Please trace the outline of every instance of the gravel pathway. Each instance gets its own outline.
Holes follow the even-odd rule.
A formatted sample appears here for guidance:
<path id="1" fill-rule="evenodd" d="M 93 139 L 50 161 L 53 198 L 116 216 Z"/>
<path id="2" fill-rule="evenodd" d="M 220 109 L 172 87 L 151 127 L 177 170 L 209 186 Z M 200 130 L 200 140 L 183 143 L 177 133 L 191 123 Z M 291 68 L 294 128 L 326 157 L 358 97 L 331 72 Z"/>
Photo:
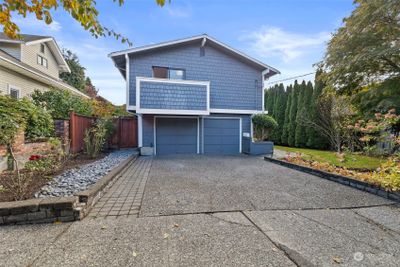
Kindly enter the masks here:
<path id="1" fill-rule="evenodd" d="M 116 166 L 131 155 L 138 152 L 130 149 L 128 150 L 120 150 L 111 153 L 102 159 L 79 167 L 68 170 L 57 176 L 38 191 L 35 195 L 36 198 L 54 197 L 71 196 L 78 192 L 86 190 L 91 185 L 95 183 Z"/>

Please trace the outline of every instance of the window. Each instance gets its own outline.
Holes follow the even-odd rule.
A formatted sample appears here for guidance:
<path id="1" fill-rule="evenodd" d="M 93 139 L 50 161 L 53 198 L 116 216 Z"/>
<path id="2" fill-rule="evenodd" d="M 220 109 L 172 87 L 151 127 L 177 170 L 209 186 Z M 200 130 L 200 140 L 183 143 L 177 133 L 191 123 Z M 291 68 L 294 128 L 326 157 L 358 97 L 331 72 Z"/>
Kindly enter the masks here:
<path id="1" fill-rule="evenodd" d="M 45 45 L 44 44 L 40 44 L 40 52 L 44 54 L 45 52 Z"/>
<path id="2" fill-rule="evenodd" d="M 18 99 L 20 96 L 20 90 L 17 88 L 11 85 L 8 86 L 9 92 L 9 94 L 11 98 Z"/>
<path id="3" fill-rule="evenodd" d="M 39 55 L 37 55 L 37 62 L 38 64 L 43 66 L 47 68 L 48 67 L 48 63 L 47 59 Z"/>
<path id="4" fill-rule="evenodd" d="M 181 80 L 185 79 L 185 70 L 181 69 L 177 69 L 164 67 L 153 67 L 153 77 L 156 78 L 161 78 L 176 79 Z"/>

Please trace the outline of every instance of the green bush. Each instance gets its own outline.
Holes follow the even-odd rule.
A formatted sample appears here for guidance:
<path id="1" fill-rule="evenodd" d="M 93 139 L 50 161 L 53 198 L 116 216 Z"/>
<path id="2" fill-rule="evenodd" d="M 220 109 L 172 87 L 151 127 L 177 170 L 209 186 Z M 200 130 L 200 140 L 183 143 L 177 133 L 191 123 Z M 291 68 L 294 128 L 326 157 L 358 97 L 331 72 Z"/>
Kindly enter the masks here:
<path id="1" fill-rule="evenodd" d="M 54 125 L 53 120 L 49 112 L 42 108 L 34 105 L 29 99 L 25 98 L 17 100 L 9 97 L 10 96 L 0 96 L 0 123 L 1 135 L 0 139 L 4 139 L 6 135 L 14 135 L 13 139 L 19 128 L 25 128 L 25 136 L 27 140 L 34 140 L 43 138 L 47 138 L 53 135 L 54 131 Z M 11 136 L 7 137 L 11 138 Z"/>
<path id="2" fill-rule="evenodd" d="M 36 90 L 32 95 L 32 98 L 35 105 L 40 106 L 51 112 L 51 116 L 55 119 L 68 119 L 72 110 L 78 114 L 90 116 L 93 112 L 92 104 L 90 100 L 83 99 L 82 97 L 73 94 L 68 91 L 64 90 L 53 89 L 48 91 L 42 92 Z"/>
<path id="3" fill-rule="evenodd" d="M 273 129 L 274 130 L 277 126 L 278 128 L 278 123 L 276 122 L 274 118 L 265 114 L 257 114 L 252 117 L 252 121 L 254 126 L 255 140 L 260 141 L 268 140 L 269 135 Z"/>
<path id="4" fill-rule="evenodd" d="M 108 139 L 114 131 L 114 126 L 111 119 L 98 119 L 95 125 L 85 131 L 85 135 L 84 139 L 85 149 L 86 154 L 90 157 L 93 158 L 97 157 Z"/>

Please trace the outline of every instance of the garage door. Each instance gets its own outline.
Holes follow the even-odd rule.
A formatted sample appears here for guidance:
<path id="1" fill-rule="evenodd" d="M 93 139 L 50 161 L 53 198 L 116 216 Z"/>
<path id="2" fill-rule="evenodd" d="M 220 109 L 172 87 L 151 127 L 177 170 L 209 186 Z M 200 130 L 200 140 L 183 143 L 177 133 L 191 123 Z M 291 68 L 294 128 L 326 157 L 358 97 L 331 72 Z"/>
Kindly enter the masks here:
<path id="1" fill-rule="evenodd" d="M 156 118 L 156 155 L 175 154 L 193 154 L 197 153 L 197 145 L 198 123 L 197 118 Z"/>
<path id="2" fill-rule="evenodd" d="M 235 154 L 240 153 L 240 119 L 238 118 L 231 119 L 221 118 L 215 118 L 211 119 L 206 117 L 204 120 L 204 154 Z"/>

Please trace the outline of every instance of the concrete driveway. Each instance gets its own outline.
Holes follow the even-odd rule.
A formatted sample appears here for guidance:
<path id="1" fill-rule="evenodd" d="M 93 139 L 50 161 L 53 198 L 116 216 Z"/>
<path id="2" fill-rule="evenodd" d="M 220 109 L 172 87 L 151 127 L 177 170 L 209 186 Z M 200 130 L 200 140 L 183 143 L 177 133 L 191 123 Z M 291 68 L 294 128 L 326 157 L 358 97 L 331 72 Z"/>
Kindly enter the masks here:
<path id="1" fill-rule="evenodd" d="M 111 190 L 116 196 L 101 202 L 94 208 L 96 215 L 79 222 L 57 225 L 11 226 L 0 228 L 0 266 L 201 266 L 400 266 L 400 207 L 388 200 L 338 184 L 267 162 L 258 157 L 237 156 L 233 157 L 181 156 L 141 158 Z M 137 201 L 139 196 L 142 200 L 137 215 L 121 215 L 128 200 Z M 124 203 L 117 206 L 119 200 Z M 101 213 L 106 208 L 108 213 Z M 114 204 L 107 205 L 112 200 Z"/>

